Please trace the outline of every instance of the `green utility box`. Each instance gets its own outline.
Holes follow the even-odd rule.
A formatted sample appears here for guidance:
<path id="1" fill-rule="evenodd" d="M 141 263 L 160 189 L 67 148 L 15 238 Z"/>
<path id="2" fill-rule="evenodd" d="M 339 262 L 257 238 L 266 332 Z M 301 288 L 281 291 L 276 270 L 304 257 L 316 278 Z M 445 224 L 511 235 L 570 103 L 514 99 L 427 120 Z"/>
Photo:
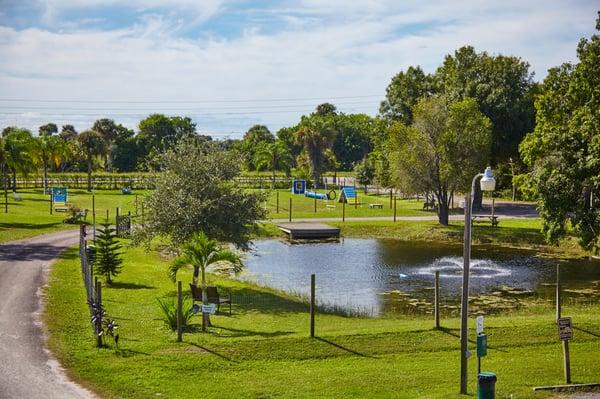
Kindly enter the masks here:
<path id="1" fill-rule="evenodd" d="M 495 384 L 497 380 L 495 373 L 489 372 L 480 372 L 478 378 L 477 399 L 495 399 Z"/>
<path id="2" fill-rule="evenodd" d="M 481 358 L 481 357 L 485 357 L 487 354 L 487 338 L 486 334 L 479 334 L 477 337 L 477 356 Z"/>

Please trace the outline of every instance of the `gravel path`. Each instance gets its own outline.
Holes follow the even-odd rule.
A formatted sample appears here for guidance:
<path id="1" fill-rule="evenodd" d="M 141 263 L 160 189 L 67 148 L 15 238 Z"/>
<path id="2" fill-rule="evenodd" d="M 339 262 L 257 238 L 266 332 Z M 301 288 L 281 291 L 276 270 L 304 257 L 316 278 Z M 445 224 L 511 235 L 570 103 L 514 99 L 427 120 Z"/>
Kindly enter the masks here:
<path id="1" fill-rule="evenodd" d="M 41 306 L 41 290 L 45 283 L 50 264 L 54 261 L 61 252 L 78 242 L 78 231 L 70 230 L 7 243 L 0 245 L 0 397 L 4 399 L 71 398 L 90 398 L 94 397 L 88 391 L 69 381 L 58 363 L 45 348 L 45 338 L 40 320 Z"/>

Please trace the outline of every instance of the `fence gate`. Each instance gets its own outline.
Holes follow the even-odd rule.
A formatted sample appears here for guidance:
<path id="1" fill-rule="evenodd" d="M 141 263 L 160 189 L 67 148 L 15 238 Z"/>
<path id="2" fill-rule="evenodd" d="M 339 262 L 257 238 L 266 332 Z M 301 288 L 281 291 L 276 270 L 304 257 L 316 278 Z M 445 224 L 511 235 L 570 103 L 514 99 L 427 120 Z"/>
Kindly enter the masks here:
<path id="1" fill-rule="evenodd" d="M 116 221 L 116 232 L 118 237 L 126 237 L 130 236 L 131 232 L 131 216 L 127 215 L 122 215 L 124 216 L 117 216 Z"/>

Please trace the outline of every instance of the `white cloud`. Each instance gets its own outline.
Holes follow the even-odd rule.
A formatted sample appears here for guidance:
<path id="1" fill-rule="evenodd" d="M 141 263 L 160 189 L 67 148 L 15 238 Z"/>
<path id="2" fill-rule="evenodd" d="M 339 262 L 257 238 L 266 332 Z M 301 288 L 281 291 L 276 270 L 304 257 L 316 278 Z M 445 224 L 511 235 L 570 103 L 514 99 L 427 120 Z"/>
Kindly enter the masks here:
<path id="1" fill-rule="evenodd" d="M 107 115 L 133 128 L 143 114 L 155 111 L 194 116 L 201 131 L 242 132 L 254 123 L 264 123 L 273 129 L 295 123 L 301 114 L 309 112 L 316 104 L 329 98 L 381 94 L 381 98 L 371 98 L 337 101 L 342 111 L 375 113 L 392 75 L 410 65 L 420 64 L 430 73 L 441 63 L 443 56 L 466 44 L 474 45 L 479 51 L 517 55 L 530 62 L 538 79 L 544 77 L 547 68 L 575 58 L 575 49 L 579 37 L 590 35 L 594 27 L 595 5 L 582 2 L 575 6 L 560 2 L 520 2 L 509 0 L 491 5 L 480 1 L 427 3 L 423 6 L 417 2 L 367 1 L 354 2 L 305 0 L 292 7 L 263 11 L 290 24 L 272 34 L 248 25 L 242 35 L 231 39 L 201 34 L 195 38 L 180 37 L 178 19 L 149 12 L 134 25 L 108 31 L 84 30 L 52 32 L 39 28 L 20 30 L 0 26 L 0 59 L 7 60 L 0 65 L 0 98 L 115 100 L 157 101 L 172 100 L 324 98 L 322 100 L 281 102 L 186 104 L 178 110 L 178 104 L 136 104 L 26 103 L 27 109 L 13 108 L 14 112 L 35 111 L 41 113 L 35 117 L 18 115 L 19 124 L 32 126 L 51 120 L 62 123 L 74 122 L 79 129 L 86 128 L 98 117 Z M 213 15 L 224 6 L 222 1 L 207 2 L 179 0 L 179 7 L 190 10 L 202 3 L 197 15 Z M 47 0 L 47 9 L 56 10 L 99 3 L 99 0 L 66 2 Z M 132 0 L 132 7 L 158 8 L 159 0 Z M 13 123 L 15 115 L 0 115 L 0 125 Z M 25 104 L 1 102 L 14 108 Z"/>

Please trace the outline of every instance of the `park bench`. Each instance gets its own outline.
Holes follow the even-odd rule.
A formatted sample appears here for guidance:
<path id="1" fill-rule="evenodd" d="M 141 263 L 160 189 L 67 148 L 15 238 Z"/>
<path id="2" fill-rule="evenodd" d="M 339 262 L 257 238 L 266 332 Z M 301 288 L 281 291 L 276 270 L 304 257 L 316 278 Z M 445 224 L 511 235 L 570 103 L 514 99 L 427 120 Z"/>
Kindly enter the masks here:
<path id="1" fill-rule="evenodd" d="M 369 208 L 372 209 L 383 209 L 383 204 L 379 203 L 371 203 L 370 205 L 369 203 Z"/>
<path id="2" fill-rule="evenodd" d="M 217 287 L 211 286 L 206 287 L 207 301 L 209 304 L 213 303 L 217 305 L 217 311 L 220 311 L 220 304 L 229 304 L 229 313 L 231 316 L 231 294 L 229 293 L 225 296 L 219 294 Z M 202 289 L 194 284 L 190 283 L 190 288 L 192 293 L 192 297 L 194 302 L 203 302 L 202 293 Z"/>
<path id="3" fill-rule="evenodd" d="M 436 205 L 435 201 L 425 201 L 423 205 L 423 210 L 435 210 L 437 209 L 437 205 Z"/>
<path id="4" fill-rule="evenodd" d="M 472 217 L 472 221 L 474 222 L 478 219 L 488 219 L 491 223 L 492 227 L 497 227 L 499 224 L 498 216 L 492 215 L 475 215 Z"/>

